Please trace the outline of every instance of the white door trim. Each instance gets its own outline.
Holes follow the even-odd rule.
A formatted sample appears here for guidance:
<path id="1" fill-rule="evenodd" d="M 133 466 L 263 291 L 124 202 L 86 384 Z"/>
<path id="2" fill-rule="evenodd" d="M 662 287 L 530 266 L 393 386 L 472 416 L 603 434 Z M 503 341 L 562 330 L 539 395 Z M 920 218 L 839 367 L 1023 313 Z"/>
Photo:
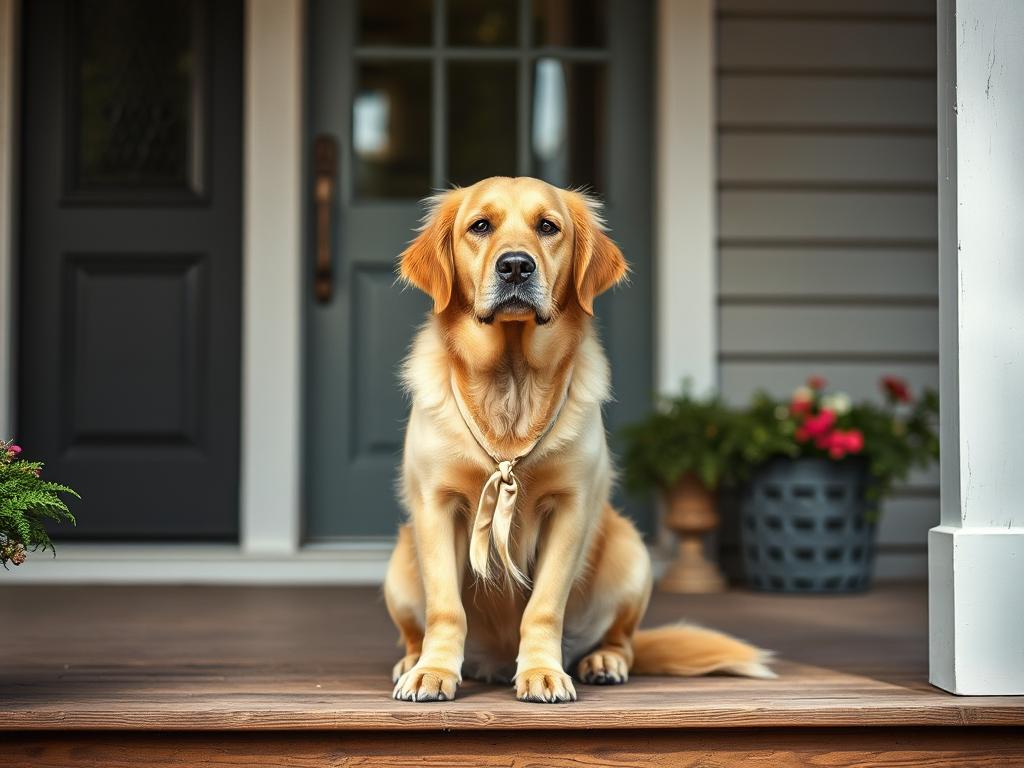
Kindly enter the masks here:
<path id="1" fill-rule="evenodd" d="M 305 0 L 245 0 L 245 126 L 243 244 L 243 315 L 240 545 L 244 553 L 294 554 L 299 550 L 302 518 L 302 328 L 303 118 L 305 21 Z"/>
<path id="2" fill-rule="evenodd" d="M 655 160 L 656 194 L 655 383 L 661 394 L 676 393 L 687 378 L 699 395 L 717 388 L 716 242 L 715 47 L 714 0 L 659 0 L 657 11 L 656 155 Z"/>

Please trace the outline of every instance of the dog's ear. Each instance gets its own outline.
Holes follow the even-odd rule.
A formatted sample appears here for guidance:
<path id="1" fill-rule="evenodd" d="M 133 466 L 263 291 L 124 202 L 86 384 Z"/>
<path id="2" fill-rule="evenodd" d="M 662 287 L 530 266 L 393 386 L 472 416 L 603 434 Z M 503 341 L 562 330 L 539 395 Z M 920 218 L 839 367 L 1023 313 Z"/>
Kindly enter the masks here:
<path id="1" fill-rule="evenodd" d="M 454 276 L 453 227 L 462 197 L 461 190 L 456 189 L 430 198 L 426 201 L 428 210 L 418 235 L 399 257 L 399 271 L 402 278 L 433 298 L 435 314 L 443 312 L 451 300 Z"/>
<path id="2" fill-rule="evenodd" d="M 593 299 L 625 278 L 628 273 L 628 266 L 621 251 L 605 232 L 600 212 L 600 203 L 595 199 L 579 192 L 565 191 L 564 195 L 574 225 L 575 235 L 572 273 L 577 299 L 582 309 L 589 315 L 593 315 Z"/>

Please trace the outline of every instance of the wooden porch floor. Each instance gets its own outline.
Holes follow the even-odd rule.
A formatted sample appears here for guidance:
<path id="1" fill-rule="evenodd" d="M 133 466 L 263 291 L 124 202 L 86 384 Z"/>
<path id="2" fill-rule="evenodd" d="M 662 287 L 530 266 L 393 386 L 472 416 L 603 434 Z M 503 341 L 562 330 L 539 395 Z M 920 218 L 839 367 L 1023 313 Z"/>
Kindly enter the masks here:
<path id="1" fill-rule="evenodd" d="M 883 587 L 865 595 L 845 597 L 772 596 L 735 592 L 722 596 L 656 596 L 646 623 L 657 624 L 684 618 L 734 633 L 779 653 L 778 680 L 635 678 L 622 687 L 578 686 L 580 702 L 557 706 L 519 703 L 509 688 L 467 682 L 454 702 L 419 704 L 392 701 L 389 671 L 399 652 L 378 590 L 366 588 L 39 587 L 0 587 L 6 620 L 0 654 L 0 728 L 18 743 L 41 745 L 42 731 L 81 732 L 140 731 L 122 744 L 156 731 L 360 733 L 410 731 L 560 731 L 568 744 L 574 731 L 645 730 L 656 742 L 658 729 L 692 729 L 695 733 L 738 728 L 736 739 L 751 729 L 906 729 L 926 726 L 1001 727 L 991 744 L 1003 743 L 1007 726 L 1024 726 L 1024 697 L 954 697 L 927 684 L 926 595 L 922 586 Z M 1023 738 L 1014 754 L 1024 762 Z"/>

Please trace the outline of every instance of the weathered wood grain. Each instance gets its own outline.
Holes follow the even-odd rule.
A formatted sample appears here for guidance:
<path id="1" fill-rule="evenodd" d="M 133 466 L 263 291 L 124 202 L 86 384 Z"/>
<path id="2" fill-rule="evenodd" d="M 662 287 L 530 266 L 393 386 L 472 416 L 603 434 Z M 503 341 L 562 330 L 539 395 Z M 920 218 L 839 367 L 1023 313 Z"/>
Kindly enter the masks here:
<path id="1" fill-rule="evenodd" d="M 579 768 L 590 766 L 638 767 L 652 765 L 709 768 L 756 765 L 784 768 L 813 765 L 835 768 L 897 767 L 901 766 L 999 768 L 1024 764 L 1024 743 L 1018 731 L 973 729 L 911 731 L 892 729 L 881 732 L 857 730 L 726 731 L 632 731 L 581 733 L 544 731 L 431 733 L 397 738 L 392 734 L 370 733 L 332 734 L 131 734 L 117 733 L 66 735 L 36 734 L 0 737 L 0 747 L 6 768 L 136 768 L 143 765 L 164 768 L 200 768 L 213 765 L 272 766 L 279 768 L 311 768 L 315 766 L 373 766 L 403 768 L 410 766 L 481 766 Z"/>
<path id="2" fill-rule="evenodd" d="M 18 617 L 16 629 L 9 625 L 0 657 L 0 730 L 342 730 L 699 729 L 758 727 L 1024 725 L 1024 700 L 1011 698 L 957 698 L 931 688 L 926 681 L 925 596 L 921 588 L 886 589 L 854 597 L 790 597 L 740 593 L 702 597 L 655 596 L 649 623 L 688 619 L 733 632 L 782 654 L 778 680 L 636 678 L 623 687 L 580 687 L 581 701 L 567 706 L 520 704 L 508 688 L 467 682 L 454 702 L 419 705 L 391 700 L 389 670 L 397 655 L 393 632 L 376 589 L 327 588 L 6 587 L 0 593 L 7 615 Z"/>

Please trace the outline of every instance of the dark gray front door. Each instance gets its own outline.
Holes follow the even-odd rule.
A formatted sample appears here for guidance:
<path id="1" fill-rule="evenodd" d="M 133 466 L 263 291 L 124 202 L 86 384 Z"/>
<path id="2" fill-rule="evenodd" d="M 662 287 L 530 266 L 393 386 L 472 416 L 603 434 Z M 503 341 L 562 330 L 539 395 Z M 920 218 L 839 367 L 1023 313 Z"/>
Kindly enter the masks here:
<path id="1" fill-rule="evenodd" d="M 238 528 L 242 9 L 239 0 L 146 0 L 34 0 L 25 3 L 19 310 L 18 437 L 29 455 L 45 460 L 48 474 L 79 489 L 84 499 L 73 507 L 80 520 L 77 528 L 59 530 L 61 539 L 235 539 Z"/>
<path id="2" fill-rule="evenodd" d="M 651 6 L 638 0 L 413 0 L 400 2 L 313 0 L 310 9 L 310 188 L 312 192 L 313 137 L 324 134 L 337 139 L 339 184 L 331 214 L 332 297 L 318 302 L 310 280 L 307 319 L 307 539 L 392 535 L 401 516 L 394 491 L 406 410 L 396 373 L 410 341 L 429 308 L 425 297 L 395 286 L 393 265 L 423 213 L 418 200 L 435 190 L 493 175 L 533 175 L 561 186 L 589 186 L 606 201 L 608 222 L 634 269 L 631 285 L 600 299 L 597 312 L 612 362 L 616 401 L 607 412 L 611 431 L 650 407 L 651 383 Z M 645 526 L 649 521 L 647 508 L 633 504 L 627 509 Z M 314 275 L 314 246 L 311 236 L 307 274 Z M 311 203 L 310 233 L 314 231 L 315 206 Z"/>

